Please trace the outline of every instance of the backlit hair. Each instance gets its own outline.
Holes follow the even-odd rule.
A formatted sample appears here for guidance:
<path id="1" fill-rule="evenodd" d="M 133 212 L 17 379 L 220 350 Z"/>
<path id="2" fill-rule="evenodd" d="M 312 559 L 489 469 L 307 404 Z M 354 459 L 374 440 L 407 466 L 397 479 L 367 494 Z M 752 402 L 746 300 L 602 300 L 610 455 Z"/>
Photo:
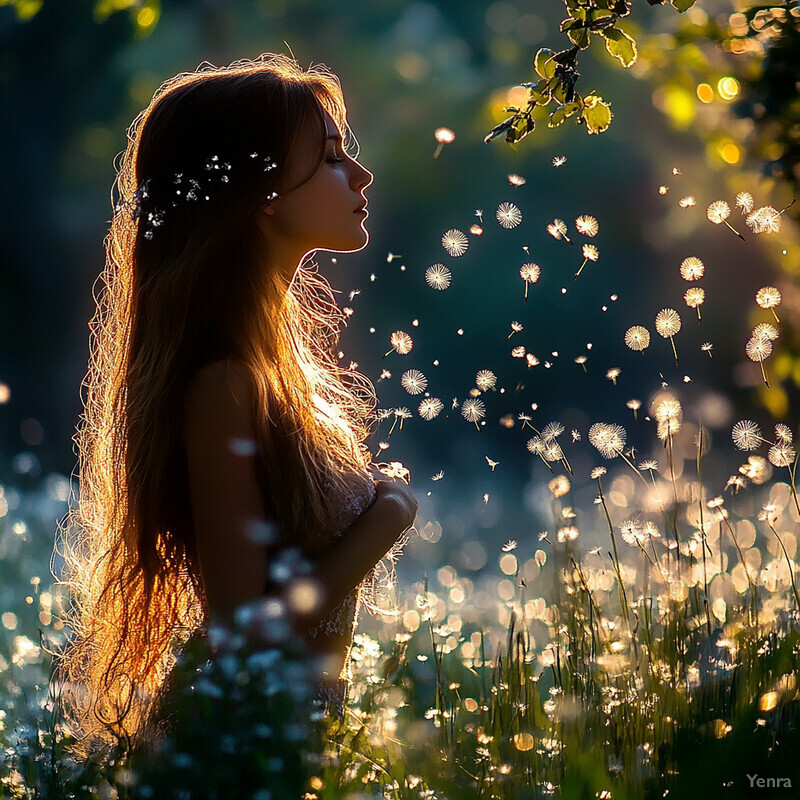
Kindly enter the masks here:
<path id="1" fill-rule="evenodd" d="M 287 56 L 266 54 L 219 68 L 205 62 L 195 72 L 179 74 L 162 85 L 128 130 L 128 144 L 117 172 L 102 289 L 90 327 L 90 355 L 82 420 L 77 432 L 79 493 L 62 523 L 63 579 L 73 598 L 63 621 L 74 633 L 56 660 L 68 728 L 80 739 L 70 750 L 80 760 L 122 740 L 134 746 L 147 730 L 148 712 L 175 661 L 176 649 L 209 620 L 191 526 L 187 472 L 180 439 L 187 382 L 204 362 L 229 357 L 243 366 L 253 387 L 253 416 L 257 433 L 256 466 L 266 505 L 286 537 L 316 552 L 322 547 L 337 511 L 326 499 L 345 489 L 346 472 L 367 472 L 370 460 L 365 442 L 374 424 L 376 399 L 373 384 L 362 374 L 338 367 L 337 345 L 343 317 L 327 281 L 310 261 L 301 265 L 292 279 L 266 268 L 269 244 L 256 223 L 260 210 L 274 191 L 283 194 L 293 147 L 307 120 L 320 122 L 319 164 L 324 153 L 324 109 L 351 143 L 339 80 L 321 64 L 305 70 Z M 216 184 L 208 199 L 169 205 L 174 172 L 196 175 L 211 154 L 230 163 L 230 184 Z M 144 237 L 144 215 L 149 208 L 166 208 L 164 223 L 150 240 Z M 136 220 L 126 204 L 146 178 L 150 179 L 149 199 Z M 271 156 L 278 167 L 267 172 L 253 166 L 252 152 Z"/>

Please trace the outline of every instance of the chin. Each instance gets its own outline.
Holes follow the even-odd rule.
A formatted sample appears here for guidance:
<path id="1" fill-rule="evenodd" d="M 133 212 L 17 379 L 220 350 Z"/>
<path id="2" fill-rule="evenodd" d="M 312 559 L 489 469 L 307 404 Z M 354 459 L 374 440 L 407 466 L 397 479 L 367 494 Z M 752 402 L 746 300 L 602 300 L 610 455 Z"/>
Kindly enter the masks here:
<path id="1" fill-rule="evenodd" d="M 365 248 L 369 241 L 369 234 L 365 229 L 360 229 L 360 233 L 351 237 L 344 238 L 334 243 L 319 246 L 314 250 L 321 251 L 344 253 L 356 252 Z"/>

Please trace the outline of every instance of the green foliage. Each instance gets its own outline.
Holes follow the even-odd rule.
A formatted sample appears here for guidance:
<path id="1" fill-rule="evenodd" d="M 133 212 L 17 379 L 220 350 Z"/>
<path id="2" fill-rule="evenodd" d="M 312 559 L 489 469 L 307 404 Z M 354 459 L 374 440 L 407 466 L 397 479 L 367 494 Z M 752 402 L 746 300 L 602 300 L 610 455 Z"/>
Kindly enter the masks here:
<path id="1" fill-rule="evenodd" d="M 12 6 L 15 10 L 18 21 L 23 22 L 28 20 L 35 16 L 41 8 L 43 4 L 43 0 L 0 0 L 0 7 L 5 6 Z"/>

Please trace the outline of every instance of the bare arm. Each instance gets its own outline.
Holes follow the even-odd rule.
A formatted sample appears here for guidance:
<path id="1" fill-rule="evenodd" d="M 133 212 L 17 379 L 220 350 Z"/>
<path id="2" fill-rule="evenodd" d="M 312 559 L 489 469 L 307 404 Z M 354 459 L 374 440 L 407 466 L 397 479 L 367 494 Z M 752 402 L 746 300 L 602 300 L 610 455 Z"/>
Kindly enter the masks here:
<path id="1" fill-rule="evenodd" d="M 187 389 L 187 410 L 184 432 L 195 535 L 211 621 L 231 625 L 237 607 L 263 597 L 269 565 L 280 553 L 275 523 L 267 519 L 255 469 L 255 433 L 250 413 L 251 388 L 245 374 L 231 362 L 219 361 L 203 366 Z M 375 502 L 333 546 L 312 564 L 312 572 L 279 585 L 276 595 L 290 612 L 292 626 L 300 633 L 312 629 L 356 586 L 413 521 L 417 505 L 408 487 L 388 481 L 377 481 Z M 264 533 L 273 535 L 272 541 L 265 541 Z"/>

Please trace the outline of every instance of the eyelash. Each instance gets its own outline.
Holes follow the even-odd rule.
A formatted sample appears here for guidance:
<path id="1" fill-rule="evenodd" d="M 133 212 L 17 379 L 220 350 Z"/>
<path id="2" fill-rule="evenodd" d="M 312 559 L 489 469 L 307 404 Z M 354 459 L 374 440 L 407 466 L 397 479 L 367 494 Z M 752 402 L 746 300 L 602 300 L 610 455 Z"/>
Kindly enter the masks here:
<path id="1" fill-rule="evenodd" d="M 340 163 L 345 161 L 345 159 L 343 158 L 334 158 L 332 159 L 327 159 L 327 163 Z"/>

